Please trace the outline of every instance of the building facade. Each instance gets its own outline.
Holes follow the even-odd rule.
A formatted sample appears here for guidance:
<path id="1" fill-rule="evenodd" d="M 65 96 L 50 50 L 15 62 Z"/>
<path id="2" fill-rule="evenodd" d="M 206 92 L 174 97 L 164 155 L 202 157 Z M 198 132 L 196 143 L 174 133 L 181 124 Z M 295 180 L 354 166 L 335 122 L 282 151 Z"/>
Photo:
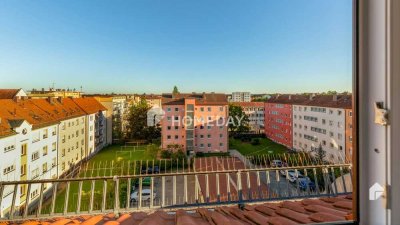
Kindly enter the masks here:
<path id="1" fill-rule="evenodd" d="M 345 111 L 345 133 L 346 139 L 345 148 L 346 158 L 345 156 L 346 162 L 351 162 L 352 160 L 354 146 L 353 148 L 353 110 L 348 108 L 346 108 Z"/>
<path id="2" fill-rule="evenodd" d="M 3 161 L 0 165 L 0 181 L 13 181 L 57 178 L 61 176 L 73 165 L 79 162 L 87 156 L 85 150 L 91 145 L 86 145 L 85 138 L 90 131 L 86 127 L 85 116 L 89 117 L 94 114 L 86 114 L 84 111 L 95 110 L 92 106 L 86 104 L 78 105 L 70 98 L 63 99 L 49 98 L 47 99 L 11 99 L 0 100 L 0 142 L 0 157 Z M 29 194 L 26 185 L 21 185 L 15 194 L 17 196 L 15 204 L 17 208 L 24 204 L 28 196 L 31 203 L 37 201 L 40 193 L 48 191 L 51 187 L 50 184 L 44 184 L 43 189 L 38 185 L 32 185 Z M 1 214 L 7 213 L 10 209 L 12 196 L 15 193 L 13 189 L 6 187 L 2 196 L 4 200 L 0 210 Z M 98 102 L 97 104 L 101 106 L 96 109 L 98 112 L 105 109 Z M 94 125 L 94 130 L 93 134 L 97 131 Z M 97 101 L 93 99 L 90 101 Z"/>
<path id="3" fill-rule="evenodd" d="M 167 149 L 174 145 L 181 146 L 189 154 L 200 152 L 227 152 L 228 148 L 228 128 L 226 124 L 228 119 L 228 103 L 224 94 L 207 93 L 199 94 L 179 94 L 175 96 L 167 94 L 163 95 L 163 109 L 165 112 L 162 122 L 162 148 Z"/>
<path id="4" fill-rule="evenodd" d="M 58 89 L 50 88 L 47 90 L 46 90 L 43 88 L 39 90 L 35 89 L 31 90 L 28 94 L 29 98 L 35 99 L 40 98 L 46 98 L 50 97 L 55 98 L 61 97 L 62 98 L 81 98 L 83 94 L 83 92 L 75 90 L 76 89 Z"/>
<path id="5" fill-rule="evenodd" d="M 231 96 L 231 102 L 251 102 L 251 93 L 249 92 L 233 92 Z"/>
<path id="6" fill-rule="evenodd" d="M 265 115 L 264 113 L 265 109 L 265 103 L 263 102 L 237 102 L 239 103 L 234 103 L 234 105 L 240 106 L 245 114 L 248 116 L 249 120 L 250 131 L 252 132 L 259 133 L 264 133 L 264 129 L 265 123 L 264 125 Z"/>

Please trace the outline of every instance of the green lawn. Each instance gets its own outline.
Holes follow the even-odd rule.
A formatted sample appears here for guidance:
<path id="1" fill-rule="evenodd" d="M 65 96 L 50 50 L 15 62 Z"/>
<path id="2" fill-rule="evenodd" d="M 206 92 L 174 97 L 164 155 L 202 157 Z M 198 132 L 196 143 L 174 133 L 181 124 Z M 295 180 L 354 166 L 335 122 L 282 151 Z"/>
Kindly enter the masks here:
<path id="1" fill-rule="evenodd" d="M 230 138 L 229 143 L 229 145 L 230 149 L 234 149 L 240 152 L 241 154 L 246 155 L 260 155 L 272 153 L 273 154 L 286 153 L 288 149 L 284 146 L 276 143 L 266 138 L 260 138 L 260 144 L 258 145 L 253 145 L 249 142 L 242 142 L 242 141 L 238 139 Z"/>
<path id="2" fill-rule="evenodd" d="M 149 167 L 156 158 L 159 150 L 157 146 L 153 145 L 125 148 L 118 145 L 112 145 L 102 150 L 93 157 L 87 164 L 88 165 L 82 167 L 78 177 L 90 177 L 129 174 L 139 174 L 139 166 L 141 162 L 144 167 L 146 164 L 147 159 Z M 76 210 L 78 197 L 79 186 L 79 182 L 72 182 L 70 186 L 68 208 L 68 212 L 72 212 Z M 82 198 L 81 202 L 81 211 L 87 211 L 89 206 L 89 202 L 91 191 L 91 181 L 86 181 L 82 183 L 82 190 L 81 194 Z M 101 198 L 104 184 L 103 181 L 96 181 L 94 191 L 94 210 L 99 210 L 101 206 Z M 55 206 L 55 212 L 59 213 L 63 212 L 65 199 L 66 190 L 65 188 L 60 191 L 58 191 Z M 113 204 L 114 194 L 114 182 L 110 180 L 107 183 L 107 204 L 106 208 L 111 208 Z M 47 201 L 43 208 L 43 213 L 50 213 L 50 201 Z M 126 186 L 126 181 L 121 181 L 120 187 Z M 121 207 L 125 202 L 125 198 L 121 199 Z M 135 164 L 137 169 L 132 169 Z M 129 162 L 132 164 L 128 167 Z"/>

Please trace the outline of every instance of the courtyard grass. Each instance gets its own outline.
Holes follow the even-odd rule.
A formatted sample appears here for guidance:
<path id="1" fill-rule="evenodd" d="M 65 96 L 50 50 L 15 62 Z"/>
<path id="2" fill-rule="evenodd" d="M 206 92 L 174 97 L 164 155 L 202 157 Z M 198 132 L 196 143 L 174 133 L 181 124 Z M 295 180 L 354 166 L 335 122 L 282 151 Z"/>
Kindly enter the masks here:
<path id="1" fill-rule="evenodd" d="M 134 173 L 134 169 L 129 170 L 128 162 L 131 162 L 131 166 L 135 161 L 135 165 L 139 166 L 141 161 L 143 162 L 143 166 L 145 166 L 147 161 L 151 162 L 156 159 L 159 149 L 156 145 L 144 145 L 135 147 L 131 146 L 127 147 L 118 145 L 113 145 L 105 148 L 99 152 L 84 166 L 83 165 L 77 177 L 99 177 L 116 175 L 139 174 L 138 168 Z M 67 211 L 72 212 L 76 211 L 78 200 L 78 193 L 81 194 L 81 202 L 80 211 L 88 211 L 91 194 L 92 181 L 82 181 L 82 191 L 79 192 L 79 182 L 71 182 L 69 194 L 68 198 Z M 100 180 L 95 182 L 94 191 L 94 201 L 93 210 L 100 210 L 101 208 L 102 196 L 104 185 L 107 185 L 106 198 L 106 208 L 112 208 L 114 201 L 114 183 L 111 179 L 105 182 Z M 59 184 L 64 186 L 62 189 L 58 191 L 55 204 L 55 213 L 62 213 L 64 210 L 64 206 L 66 198 L 66 184 Z M 42 212 L 45 213 L 50 213 L 51 199 L 48 199 L 44 204 Z M 121 192 L 120 197 L 120 201 L 121 207 L 124 207 L 126 203 L 126 197 L 122 198 Z M 122 187 L 127 185 L 127 181 L 121 181 L 119 185 Z"/>
<path id="2" fill-rule="evenodd" d="M 276 143 L 266 138 L 259 138 L 260 140 L 260 144 L 258 145 L 252 145 L 251 142 L 243 142 L 239 139 L 230 138 L 229 141 L 229 148 L 232 149 L 239 151 L 242 155 L 248 156 L 255 155 L 274 154 L 278 154 L 287 153 L 288 149 L 284 146 Z"/>

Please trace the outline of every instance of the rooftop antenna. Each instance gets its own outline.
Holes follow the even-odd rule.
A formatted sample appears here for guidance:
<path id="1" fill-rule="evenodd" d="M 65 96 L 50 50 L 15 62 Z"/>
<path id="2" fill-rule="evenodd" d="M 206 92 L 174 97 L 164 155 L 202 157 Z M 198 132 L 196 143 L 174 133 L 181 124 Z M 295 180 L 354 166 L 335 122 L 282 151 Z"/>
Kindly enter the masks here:
<path id="1" fill-rule="evenodd" d="M 82 92 L 83 88 L 81 84 L 80 89 L 81 93 Z"/>

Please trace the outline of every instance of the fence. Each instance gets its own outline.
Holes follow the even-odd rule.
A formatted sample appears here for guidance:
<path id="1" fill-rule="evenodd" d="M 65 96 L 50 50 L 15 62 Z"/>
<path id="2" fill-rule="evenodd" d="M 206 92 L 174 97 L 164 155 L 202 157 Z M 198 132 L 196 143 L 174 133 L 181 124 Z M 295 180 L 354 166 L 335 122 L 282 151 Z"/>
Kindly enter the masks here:
<path id="1" fill-rule="evenodd" d="M 350 184 L 345 180 L 344 175 L 351 175 L 351 164 L 339 164 L 335 165 L 316 165 L 277 167 L 259 167 L 239 169 L 231 168 L 212 171 L 184 171 L 167 174 L 148 174 L 56 179 L 7 182 L 0 182 L 0 209 L 2 209 L 0 220 L 15 220 L 33 218 L 64 216 L 75 216 L 81 214 L 108 213 L 112 212 L 117 213 L 160 208 L 173 209 L 188 207 L 210 206 L 222 204 L 243 204 L 251 202 L 277 201 L 285 199 L 311 198 L 325 196 L 332 196 L 351 193 Z M 21 196 L 17 196 L 21 187 L 26 187 L 25 201 L 21 201 Z M 336 181 L 342 179 L 341 188 L 337 188 Z M 31 194 L 39 189 L 37 197 Z M 5 196 L 4 190 L 12 190 Z"/>

